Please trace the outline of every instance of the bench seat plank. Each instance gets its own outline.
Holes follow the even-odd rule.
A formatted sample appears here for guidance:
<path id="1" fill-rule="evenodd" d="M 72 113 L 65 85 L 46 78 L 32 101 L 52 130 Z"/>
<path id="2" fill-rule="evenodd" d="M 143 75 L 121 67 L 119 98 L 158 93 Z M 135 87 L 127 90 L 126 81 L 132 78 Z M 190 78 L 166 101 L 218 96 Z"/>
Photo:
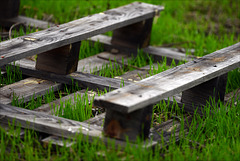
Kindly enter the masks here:
<path id="1" fill-rule="evenodd" d="M 23 58 L 29 56 L 42 53 L 63 46 L 74 43 L 105 32 L 110 31 L 139 22 L 140 22 L 153 17 L 165 8 L 159 6 L 138 2 L 134 2 L 134 3 L 114 9 L 109 10 L 98 14 L 92 15 L 73 21 L 41 31 L 0 43 L 0 66 Z"/>
<path id="2" fill-rule="evenodd" d="M 150 105 L 158 102 L 163 99 L 174 95 L 198 85 L 230 71 L 240 66 L 240 43 L 231 46 L 217 51 L 211 54 L 207 55 L 203 57 L 179 66 L 158 74 L 145 79 L 141 81 L 123 88 L 113 91 L 104 95 L 100 97 L 96 97 L 94 101 L 94 105 L 103 107 L 117 111 L 125 113 L 129 113 L 139 109 L 141 109 Z"/>

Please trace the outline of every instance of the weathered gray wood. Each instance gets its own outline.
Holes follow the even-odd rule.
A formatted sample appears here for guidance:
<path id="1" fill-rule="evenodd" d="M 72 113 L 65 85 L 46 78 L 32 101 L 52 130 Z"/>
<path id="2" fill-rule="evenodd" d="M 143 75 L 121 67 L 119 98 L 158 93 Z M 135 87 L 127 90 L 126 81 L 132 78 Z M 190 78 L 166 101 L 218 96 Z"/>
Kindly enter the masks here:
<path id="1" fill-rule="evenodd" d="M 68 75 L 63 75 L 51 73 L 43 71 L 39 71 L 28 67 L 23 67 L 23 65 L 19 67 L 19 70 L 22 71 L 23 74 L 38 78 L 45 79 L 71 85 L 73 84 L 77 84 L 78 86 L 83 88 L 87 88 L 91 90 L 95 90 L 97 89 L 102 90 L 107 89 L 105 90 L 116 89 L 122 86 L 122 81 L 118 79 L 110 78 L 103 77 L 91 74 L 79 72 L 74 72 Z M 129 82 L 125 81 L 124 83 L 126 86 L 130 84 Z"/>
<path id="2" fill-rule="evenodd" d="M 150 40 L 152 27 L 153 18 L 149 18 L 151 19 L 147 19 L 141 22 L 136 23 L 128 26 L 117 29 L 113 31 L 113 35 L 112 38 L 111 43 L 118 46 L 136 49 L 146 47 L 150 44 Z"/>
<path id="3" fill-rule="evenodd" d="M 89 73 L 98 72 L 104 65 L 109 64 L 109 59 L 112 60 L 114 60 L 122 62 L 122 58 L 124 58 L 124 62 L 125 60 L 127 63 L 127 59 L 130 58 L 128 55 L 120 53 L 116 54 L 113 54 L 109 52 L 102 52 L 100 53 L 83 59 L 78 62 L 81 66 L 79 64 L 77 72 L 78 71 L 86 73 Z M 112 63 L 114 63 L 113 61 Z M 102 59 L 103 58 L 105 59 Z"/>
<path id="4" fill-rule="evenodd" d="M 164 8 L 161 6 L 157 6 L 139 2 L 136 2 L 131 4 L 114 9 L 109 10 L 105 12 L 86 17 L 64 24 L 57 26 L 41 31 L 24 36 L 0 43 L 0 66 L 1 66 L 10 62 L 21 59 L 25 57 L 45 52 L 49 50 L 53 49 L 83 40 L 96 35 L 119 28 L 133 24 L 153 17 L 160 12 Z"/>
<path id="5" fill-rule="evenodd" d="M 19 16 L 21 15 L 15 17 L 9 18 L 6 17 L 0 18 L 0 23 L 1 25 L 6 27 L 10 27 L 14 24 L 19 23 L 23 24 L 27 27 L 29 26 L 33 28 L 47 29 L 47 28 L 55 26 L 55 24 L 52 24 L 54 23 L 44 21 L 31 18 L 23 16 Z"/>
<path id="6" fill-rule="evenodd" d="M 193 56 L 188 55 L 190 56 L 188 56 L 185 54 L 171 50 L 167 48 L 157 47 L 150 46 L 143 49 L 144 52 L 149 54 L 153 56 L 154 61 L 158 61 L 159 62 L 165 58 L 166 56 L 167 60 L 167 64 L 170 65 L 171 65 L 171 64 L 174 59 L 175 63 L 178 63 L 180 61 L 185 61 L 183 60 L 190 61 L 195 57 Z"/>
<path id="7" fill-rule="evenodd" d="M 21 127 L 25 128 L 29 128 L 37 131 L 46 133 L 61 137 L 69 138 L 73 138 L 78 134 L 82 134 L 84 138 L 84 139 L 88 139 L 90 142 L 94 139 L 101 140 L 107 145 L 110 145 L 112 148 L 112 143 L 115 142 L 115 147 L 119 147 L 119 146 L 123 148 L 125 147 L 127 143 L 123 141 L 113 139 L 105 137 L 102 135 L 102 131 L 97 129 L 96 127 L 88 124 L 87 123 L 79 122 L 63 118 L 53 116 L 42 113 L 15 107 L 7 105 L 4 105 L 0 103 L 0 122 L 6 123 L 11 122 L 14 120 L 17 124 L 17 125 L 21 124 Z M 156 145 L 157 141 L 152 140 L 154 141 L 146 140 L 143 145 L 140 145 L 140 148 L 151 148 L 151 147 Z M 139 147 L 139 145 L 130 143 L 130 147 L 131 146 Z"/>
<path id="8" fill-rule="evenodd" d="M 53 134 L 57 136 L 73 137 L 74 135 L 75 134 L 80 132 L 85 135 L 85 136 L 89 134 L 93 137 L 101 137 L 101 132 L 97 130 L 96 130 L 87 124 L 71 120 L 53 116 L 42 113 L 15 107 L 7 105 L 0 104 L 0 110 L 1 122 L 6 122 L 11 121 L 15 119 L 15 123 L 16 122 L 20 123 L 22 127 L 34 129 L 34 130 L 47 133 L 49 134 Z"/>
<path id="9" fill-rule="evenodd" d="M 48 137 L 47 137 L 41 140 L 42 141 L 44 146 L 46 146 L 51 143 L 52 146 L 53 144 L 56 148 L 56 146 L 66 147 L 70 147 L 76 143 L 76 142 L 69 139 L 63 138 L 64 137 L 54 136 L 53 135 Z"/>
<path id="10" fill-rule="evenodd" d="M 36 65 L 36 69 L 39 70 L 46 71 L 58 74 L 65 74 L 63 75 L 69 74 L 77 70 L 79 55 L 80 46 L 81 42 L 78 42 L 68 45 L 55 49 L 39 54 L 38 55 Z"/>
<path id="11" fill-rule="evenodd" d="M 84 121 L 84 122 L 92 125 L 97 127 L 101 127 L 102 130 L 104 128 L 102 128 L 104 124 L 104 119 L 106 114 L 104 111 L 104 113 L 97 115 L 94 117 Z"/>
<path id="12" fill-rule="evenodd" d="M 172 50 L 168 48 L 149 46 L 142 49 L 144 53 L 147 53 L 154 56 L 153 57 L 155 62 L 162 60 L 165 56 L 167 59 L 167 64 L 170 65 L 171 65 L 172 60 L 174 59 L 177 64 L 180 61 L 185 60 L 189 61 L 193 59 L 195 57 L 191 56 L 187 56 L 186 54 Z M 133 49 L 125 47 L 120 47 L 115 45 L 111 43 L 111 37 L 104 35 L 98 35 L 93 37 L 92 37 L 88 40 L 90 40 L 93 42 L 98 42 L 102 44 L 103 44 L 105 50 L 110 51 L 115 50 L 113 51 L 120 52 L 131 54 L 136 52 Z"/>
<path id="13" fill-rule="evenodd" d="M 20 0 L 1 0 L 0 11 L 0 19 L 11 18 L 18 16 L 18 13 L 20 4 Z"/>
<path id="14" fill-rule="evenodd" d="M 140 69 L 146 69 L 144 70 L 138 70 L 138 69 L 131 71 L 129 71 L 120 76 L 116 76 L 115 78 L 122 79 L 125 81 L 137 82 L 145 78 L 150 76 L 149 74 L 150 68 L 152 68 L 154 66 L 156 70 L 158 68 L 158 64 L 157 63 L 153 63 L 152 67 L 150 67 L 150 65 L 145 66 Z"/>
<path id="15" fill-rule="evenodd" d="M 51 82 L 53 81 L 49 81 L 35 78 L 27 78 L 25 79 L 20 81 L 13 84 L 7 85 L 1 88 L 0 89 L 0 103 L 5 104 L 11 104 L 14 95 L 20 99 L 24 98 L 24 102 L 26 102 L 32 99 L 32 97 L 37 98 L 35 97 L 40 96 L 46 94 L 47 91 L 52 91 L 50 90 L 56 91 L 62 88 L 63 86 L 62 84 Z"/>
<path id="16" fill-rule="evenodd" d="M 220 50 L 208 55 L 185 64 L 176 67 L 156 75 L 152 76 L 141 81 L 131 85 L 111 92 L 104 95 L 100 97 L 96 97 L 94 101 L 95 105 L 118 111 L 125 113 L 129 113 L 134 111 L 145 107 L 158 102 L 163 99 L 191 88 L 212 79 L 221 75 L 240 66 L 240 43 L 231 46 Z"/>
<path id="17" fill-rule="evenodd" d="M 207 102 L 211 103 L 211 101 L 214 101 L 216 105 L 220 99 L 223 103 L 225 94 L 227 79 L 227 74 L 224 74 L 224 75 L 214 78 L 197 86 L 194 87 L 182 92 L 182 97 L 181 102 L 185 104 L 185 106 L 197 108 L 200 110 Z"/>

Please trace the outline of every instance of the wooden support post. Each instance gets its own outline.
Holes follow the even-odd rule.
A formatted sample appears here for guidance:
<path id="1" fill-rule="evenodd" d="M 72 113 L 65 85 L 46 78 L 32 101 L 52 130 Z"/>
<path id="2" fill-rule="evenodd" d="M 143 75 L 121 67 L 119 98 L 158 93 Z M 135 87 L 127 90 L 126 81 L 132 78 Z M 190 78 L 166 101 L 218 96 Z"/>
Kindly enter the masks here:
<path id="1" fill-rule="evenodd" d="M 107 109 L 107 110 L 104 122 L 104 132 L 106 136 L 122 140 L 126 140 L 126 136 L 127 137 L 129 141 L 136 141 L 137 137 L 143 138 L 144 139 L 148 138 L 150 130 L 151 121 L 152 117 L 152 112 L 153 106 L 150 106 L 145 108 L 135 111 L 131 113 L 123 113 L 109 109 Z"/>
<path id="2" fill-rule="evenodd" d="M 194 109 L 194 110 L 199 107 L 206 105 L 207 102 L 210 101 L 210 97 L 211 98 L 217 103 L 218 100 L 224 101 L 225 91 L 226 90 L 227 76 L 228 75 L 227 73 L 225 74 L 220 76 L 212 79 L 206 82 L 187 90 L 182 92 L 182 103 L 186 104 L 185 105 L 185 107 L 193 107 Z M 200 109 L 197 111 L 201 113 Z"/>
<path id="3" fill-rule="evenodd" d="M 58 74 L 65 74 L 65 75 L 73 72 L 77 70 L 79 55 L 80 46 L 81 42 L 76 42 L 78 43 L 75 43 L 68 45 L 55 49 L 49 51 L 44 53 L 39 54 L 37 58 L 36 69 L 39 70 L 51 72 Z"/>
<path id="4" fill-rule="evenodd" d="M 153 18 L 151 18 L 140 22 L 136 23 L 135 24 L 120 28 L 113 31 L 113 34 L 111 42 L 113 45 L 126 47 L 128 48 L 132 48 L 134 49 L 147 47 L 149 45 L 150 41 L 152 26 Z"/>
<path id="5" fill-rule="evenodd" d="M 16 17 L 18 16 L 19 8 L 20 4 L 20 0 L 1 0 L 0 5 L 0 19 L 6 19 Z"/>

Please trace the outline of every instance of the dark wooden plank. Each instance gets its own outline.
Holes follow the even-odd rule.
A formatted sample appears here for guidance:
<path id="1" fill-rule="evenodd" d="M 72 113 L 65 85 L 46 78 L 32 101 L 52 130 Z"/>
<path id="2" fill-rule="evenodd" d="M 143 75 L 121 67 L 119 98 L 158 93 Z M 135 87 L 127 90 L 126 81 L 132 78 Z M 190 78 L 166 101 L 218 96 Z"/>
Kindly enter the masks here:
<path id="1" fill-rule="evenodd" d="M 152 117 L 152 112 L 153 106 L 151 105 L 148 107 L 146 107 L 135 111 L 129 114 L 123 113 L 109 109 L 107 109 L 106 115 L 104 121 L 104 134 L 109 137 L 118 139 L 122 140 L 126 140 L 126 136 L 127 136 L 129 141 L 136 141 L 138 137 L 139 138 L 145 139 L 149 137 L 150 128 Z"/>
<path id="2" fill-rule="evenodd" d="M 18 16 L 18 13 L 20 4 L 20 0 L 1 0 L 0 11 L 0 19 L 7 18 L 12 18 Z"/>
<path id="3" fill-rule="evenodd" d="M 64 86 L 62 84 L 51 82 L 53 81 L 49 81 L 35 78 L 28 78 L 23 80 L 22 80 L 13 84 L 7 85 L 1 88 L 0 89 L 0 103 L 5 104 L 11 104 L 13 98 L 13 94 L 14 95 L 20 99 L 24 98 L 24 102 L 26 102 L 32 99 L 33 96 L 33 94 L 35 99 L 37 96 L 41 96 L 45 94 L 46 94 L 47 91 L 51 91 L 51 90 L 55 91 L 60 89 Z"/>
<path id="4" fill-rule="evenodd" d="M 119 89 L 106 94 L 100 97 L 95 98 L 94 104 L 98 106 L 107 108 L 125 113 L 129 113 L 155 103 L 165 98 L 169 97 L 198 85 L 214 78 L 223 74 L 240 66 L 240 43 L 231 46 L 217 51 L 211 54 L 207 55 L 203 57 L 171 69 L 156 75 L 152 76 L 141 81 L 131 85 L 124 88 Z"/>
<path id="5" fill-rule="evenodd" d="M 108 78 L 95 75 L 86 73 L 78 72 L 74 72 L 68 75 L 63 75 L 51 73 L 43 71 L 39 71 L 32 68 L 27 67 L 23 67 L 23 65 L 19 67 L 19 70 L 22 71 L 23 74 L 38 78 L 45 79 L 58 82 L 58 83 L 62 83 L 71 85 L 75 83 L 76 84 L 80 87 L 85 88 L 87 88 L 91 90 L 102 90 L 106 89 L 107 90 L 112 89 L 116 89 L 122 86 L 122 81 L 118 79 L 112 78 Z M 124 82 L 125 86 L 126 86 L 130 84 L 130 83 L 126 81 Z"/>
<path id="6" fill-rule="evenodd" d="M 109 10 L 105 12 L 89 16 L 64 24 L 57 26 L 41 31 L 0 43 L 0 66 L 23 58 L 29 56 L 42 53 L 47 51 L 53 49 L 83 40 L 96 35 L 119 28 L 133 24 L 153 17 L 161 11 L 164 7 L 138 2 L 136 2 L 131 4 L 114 9 Z"/>
<path id="7" fill-rule="evenodd" d="M 69 74 L 77 70 L 79 55 L 80 46 L 81 42 L 78 42 L 68 45 L 55 49 L 39 54 L 38 55 L 37 57 L 36 68 L 38 70 L 46 71 L 59 74 L 65 74 L 63 75 Z"/>
<path id="8" fill-rule="evenodd" d="M 174 59 L 176 63 L 177 63 L 182 60 L 186 60 L 189 61 L 193 59 L 195 57 L 193 56 L 188 56 L 185 54 L 168 48 L 160 47 L 149 46 L 142 49 L 144 53 L 149 53 L 147 54 L 153 55 L 155 63 L 156 62 L 162 60 L 163 56 L 167 58 L 167 64 L 170 65 L 171 65 L 172 60 Z M 111 37 L 104 35 L 99 35 L 92 37 L 88 40 L 91 40 L 94 44 L 94 42 L 98 42 L 102 44 L 103 44 L 105 50 L 110 51 L 120 52 L 132 54 L 133 53 L 135 53 L 135 51 L 130 48 L 124 47 L 120 47 L 111 43 Z"/>
<path id="9" fill-rule="evenodd" d="M 52 24 L 54 23 L 44 21 L 31 18 L 19 15 L 19 16 L 14 17 L 10 18 L 5 17 L 1 18 L 0 19 L 0 23 L 1 25 L 6 27 L 10 27 L 14 24 L 19 23 L 23 24 L 28 27 L 29 26 L 33 28 L 47 29 L 47 28 L 55 26 L 55 24 Z"/>
<path id="10" fill-rule="evenodd" d="M 186 105 L 185 106 L 197 108 L 201 111 L 201 107 L 205 106 L 207 102 L 214 103 L 217 105 L 218 101 L 219 100 L 223 102 L 224 102 L 224 97 L 226 88 L 227 80 L 227 75 L 229 74 L 224 74 L 224 75 L 214 78 L 199 85 L 182 92 L 182 97 L 181 102 Z M 214 101 L 214 102 L 211 102 L 211 100 Z"/>
<path id="11" fill-rule="evenodd" d="M 150 44 L 150 40 L 152 27 L 153 18 L 149 18 L 151 19 L 147 19 L 141 22 L 138 22 L 134 24 L 124 27 L 115 30 L 114 29 L 112 38 L 111 43 L 118 46 L 130 48 L 135 49 L 137 53 L 137 49 L 140 48 L 146 47 Z"/>

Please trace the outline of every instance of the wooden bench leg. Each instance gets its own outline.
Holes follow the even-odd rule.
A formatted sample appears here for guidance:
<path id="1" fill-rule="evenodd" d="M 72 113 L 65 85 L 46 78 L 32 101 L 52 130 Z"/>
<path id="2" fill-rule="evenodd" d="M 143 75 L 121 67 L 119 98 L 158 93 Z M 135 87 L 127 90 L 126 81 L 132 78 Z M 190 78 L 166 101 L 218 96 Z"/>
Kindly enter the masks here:
<path id="1" fill-rule="evenodd" d="M 151 121 L 152 117 L 152 112 L 153 106 L 149 106 L 131 113 L 126 114 L 108 109 L 107 110 L 104 122 L 104 134 L 109 137 L 115 138 L 117 139 L 126 140 L 126 136 L 127 137 L 129 141 L 135 141 L 139 137 L 144 139 L 148 138 L 150 130 Z"/>
<path id="2" fill-rule="evenodd" d="M 0 19 L 6 19 L 16 17 L 18 16 L 19 8 L 20 4 L 20 0 L 1 0 L 0 5 Z"/>
<path id="3" fill-rule="evenodd" d="M 68 45 L 55 49 L 49 51 L 44 53 L 39 54 L 37 57 L 36 69 L 55 73 L 60 74 L 68 74 L 73 72 L 77 70 L 79 55 L 80 46 L 81 42 L 76 42 L 78 43 L 75 43 Z"/>
<path id="4" fill-rule="evenodd" d="M 182 98 L 181 102 L 185 104 L 185 108 L 189 109 L 192 111 L 194 111 L 197 107 L 199 113 L 201 113 L 200 108 L 198 108 L 204 106 L 210 99 L 211 97 L 217 103 L 218 100 L 224 101 L 225 91 L 226 90 L 227 76 L 228 75 L 227 73 L 225 74 L 208 81 L 190 89 L 183 92 L 182 93 Z"/>
<path id="5" fill-rule="evenodd" d="M 152 26 L 153 18 L 151 18 L 144 21 L 133 24 L 119 29 L 114 30 L 111 42 L 113 45 L 136 49 L 139 48 L 143 48 L 148 46 L 150 41 Z"/>

